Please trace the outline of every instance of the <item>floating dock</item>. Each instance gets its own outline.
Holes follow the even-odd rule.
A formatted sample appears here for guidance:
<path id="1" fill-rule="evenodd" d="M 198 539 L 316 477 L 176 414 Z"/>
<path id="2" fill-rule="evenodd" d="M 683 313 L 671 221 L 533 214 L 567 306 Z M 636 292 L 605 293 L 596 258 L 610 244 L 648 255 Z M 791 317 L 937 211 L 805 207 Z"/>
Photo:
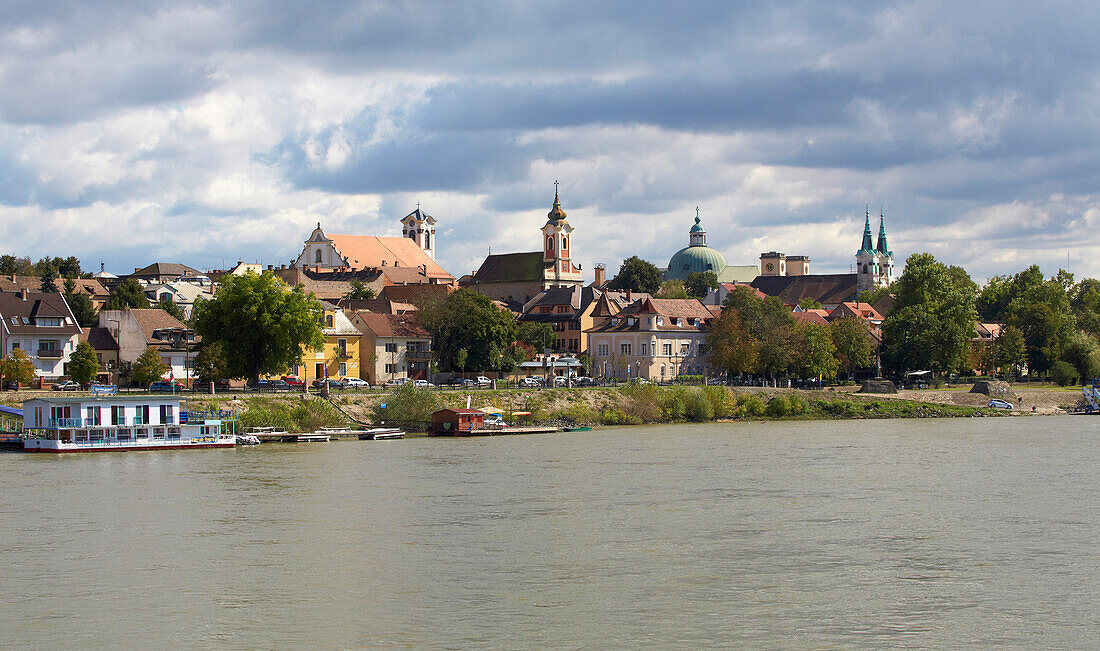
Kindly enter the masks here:
<path id="1" fill-rule="evenodd" d="M 478 429 L 466 431 L 460 431 L 453 434 L 436 434 L 444 436 L 489 436 L 512 435 L 526 434 L 553 433 L 562 431 L 562 427 L 552 426 L 519 426 L 512 427 L 485 429 Z"/>

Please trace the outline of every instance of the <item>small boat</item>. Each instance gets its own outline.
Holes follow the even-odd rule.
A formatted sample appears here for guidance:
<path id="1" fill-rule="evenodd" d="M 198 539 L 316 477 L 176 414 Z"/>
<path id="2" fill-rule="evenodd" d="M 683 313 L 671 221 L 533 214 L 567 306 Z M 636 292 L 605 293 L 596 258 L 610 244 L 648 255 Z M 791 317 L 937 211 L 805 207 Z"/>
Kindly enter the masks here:
<path id="1" fill-rule="evenodd" d="M 236 435 L 236 444 L 240 446 L 247 446 L 258 445 L 262 442 L 256 435 L 244 433 Z"/>
<path id="2" fill-rule="evenodd" d="M 280 429 L 270 426 L 257 426 L 246 429 L 244 434 L 254 436 L 262 441 L 284 441 L 288 440 L 290 436 L 286 430 Z"/>
<path id="3" fill-rule="evenodd" d="M 372 429 L 363 431 L 359 433 L 359 440 L 378 440 L 401 439 L 405 437 L 405 432 L 396 428 L 374 428 Z"/>
<path id="4" fill-rule="evenodd" d="M 563 431 L 567 432 L 588 431 L 592 430 L 592 427 L 588 426 L 575 426 L 571 427 L 564 427 Z"/>

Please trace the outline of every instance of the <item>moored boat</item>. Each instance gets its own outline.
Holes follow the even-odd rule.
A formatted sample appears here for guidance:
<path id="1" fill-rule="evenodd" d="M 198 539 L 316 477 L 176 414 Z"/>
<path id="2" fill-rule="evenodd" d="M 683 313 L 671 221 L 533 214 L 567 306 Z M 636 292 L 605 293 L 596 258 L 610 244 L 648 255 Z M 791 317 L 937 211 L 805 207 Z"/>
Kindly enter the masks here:
<path id="1" fill-rule="evenodd" d="M 359 432 L 359 440 L 380 440 L 399 439 L 404 438 L 405 432 L 397 428 L 381 428 L 381 427 Z"/>
<path id="2" fill-rule="evenodd" d="M 24 451 L 57 453 L 68 452 L 130 451 L 164 449 L 231 448 L 236 445 L 235 436 L 225 431 L 225 424 L 236 419 L 235 413 L 218 411 L 187 411 L 185 399 L 169 396 L 117 396 L 94 395 L 38 398 L 25 401 L 23 407 Z"/>

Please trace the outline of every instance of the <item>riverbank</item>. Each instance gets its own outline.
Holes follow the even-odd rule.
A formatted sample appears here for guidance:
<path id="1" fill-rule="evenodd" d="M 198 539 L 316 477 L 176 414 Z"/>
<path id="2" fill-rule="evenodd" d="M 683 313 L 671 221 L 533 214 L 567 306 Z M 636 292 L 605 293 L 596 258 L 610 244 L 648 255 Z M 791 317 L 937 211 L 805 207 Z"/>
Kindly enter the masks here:
<path id="1" fill-rule="evenodd" d="M 382 403 L 388 403 L 385 418 L 390 422 L 402 422 L 413 432 L 436 409 L 465 407 L 468 396 L 472 407 L 502 415 L 510 423 L 536 422 L 594 426 L 749 420 L 820 420 L 973 417 L 1066 413 L 1076 407 L 1082 397 L 1079 391 L 1047 387 L 1013 386 L 1013 411 L 988 409 L 988 396 L 969 392 L 969 386 L 933 390 L 905 391 L 895 394 L 859 394 L 854 387 L 835 387 L 819 390 L 749 387 L 660 387 L 649 385 L 630 385 L 621 387 L 444 391 L 427 389 L 413 390 L 415 400 L 402 400 L 392 391 L 332 395 L 331 403 L 317 399 L 304 400 L 300 394 L 266 394 L 230 393 L 218 395 L 187 394 L 191 409 L 233 409 L 241 415 L 240 426 L 269 425 L 293 431 L 312 431 L 317 428 L 376 423 Z M 18 405 L 37 394 L 56 395 L 50 392 L 20 392 L 0 395 L 0 404 Z"/>

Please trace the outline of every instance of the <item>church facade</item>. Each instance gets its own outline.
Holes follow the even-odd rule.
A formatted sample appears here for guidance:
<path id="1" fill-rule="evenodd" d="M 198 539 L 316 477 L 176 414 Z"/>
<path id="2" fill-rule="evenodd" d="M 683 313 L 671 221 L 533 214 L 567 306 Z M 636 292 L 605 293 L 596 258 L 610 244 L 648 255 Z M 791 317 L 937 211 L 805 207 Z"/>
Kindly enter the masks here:
<path id="1" fill-rule="evenodd" d="M 857 289 L 859 293 L 887 286 L 894 281 L 894 257 L 893 252 L 889 250 L 884 221 L 884 214 L 880 213 L 879 233 L 876 244 L 872 247 L 872 238 L 869 217 L 869 209 L 865 214 L 865 227 L 861 247 L 856 254 Z"/>
<path id="2" fill-rule="evenodd" d="M 377 269 L 387 271 L 398 269 L 424 276 L 425 282 L 449 284 L 454 282 L 455 278 L 435 262 L 435 219 L 418 208 L 401 220 L 403 237 L 385 237 L 326 233 L 319 223 L 306 241 L 301 252 L 293 264 L 294 268 L 318 271 L 355 271 L 367 269 Z"/>

